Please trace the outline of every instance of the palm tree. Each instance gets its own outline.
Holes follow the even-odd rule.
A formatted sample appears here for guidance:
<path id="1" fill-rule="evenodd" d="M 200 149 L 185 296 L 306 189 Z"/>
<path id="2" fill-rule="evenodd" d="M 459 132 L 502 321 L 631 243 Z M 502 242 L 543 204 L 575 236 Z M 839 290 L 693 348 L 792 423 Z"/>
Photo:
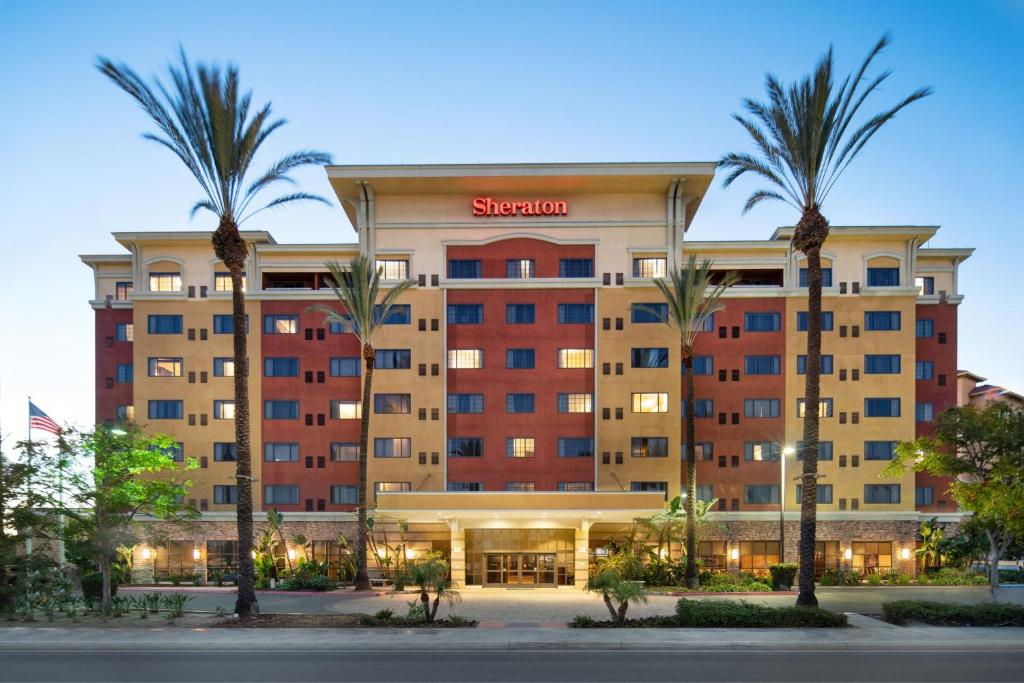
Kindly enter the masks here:
<path id="1" fill-rule="evenodd" d="M 100 58 L 95 66 L 138 103 L 156 125 L 158 132 L 147 132 L 142 137 L 168 148 L 187 168 L 201 188 L 203 198 L 192 207 L 191 216 L 204 209 L 218 216 L 219 224 L 212 237 L 215 254 L 229 270 L 232 284 L 236 466 L 239 577 L 235 612 L 242 618 L 258 614 L 253 561 L 253 507 L 245 301 L 243 278 L 248 246 L 238 226 L 264 209 L 306 199 L 328 203 L 323 197 L 302 192 L 284 193 L 254 211 L 251 203 L 275 185 L 295 183 L 288 173 L 301 166 L 331 164 L 331 156 L 322 152 L 303 150 L 283 156 L 247 184 L 252 161 L 266 139 L 286 121 L 272 118 L 269 102 L 257 110 L 251 109 L 251 92 L 240 92 L 238 68 L 229 65 L 226 69 L 198 64 L 193 70 L 182 49 L 179 66 L 169 66 L 170 87 L 156 78 L 150 85 L 126 65 Z"/>
<path id="2" fill-rule="evenodd" d="M 697 336 L 704 328 L 705 324 L 714 314 L 724 308 L 721 299 L 726 289 L 739 281 L 735 273 L 727 273 L 716 284 L 711 261 L 705 260 L 698 266 L 695 255 L 691 255 L 685 269 L 670 271 L 668 281 L 658 279 L 654 281 L 666 300 L 668 313 L 664 322 L 678 332 L 686 384 L 685 407 L 685 441 L 687 468 L 687 491 L 685 497 L 686 527 L 686 569 L 685 580 L 687 587 L 694 589 L 699 587 L 697 574 L 696 499 L 695 414 L 693 360 L 693 349 Z"/>
<path id="3" fill-rule="evenodd" d="M 744 203 L 744 213 L 765 200 L 783 201 L 801 213 L 792 238 L 792 247 L 805 255 L 807 264 L 808 310 L 806 368 L 804 399 L 806 407 L 803 426 L 803 459 L 799 561 L 800 565 L 798 605 L 817 606 L 814 590 L 814 559 L 816 516 L 816 495 L 819 419 L 820 383 L 822 269 L 819 252 L 829 233 L 829 223 L 821 212 L 822 204 L 842 174 L 873 136 L 904 107 L 931 94 L 931 88 L 919 88 L 892 107 L 855 124 L 861 105 L 891 74 L 888 70 L 868 80 L 864 76 L 874 58 L 891 42 L 887 34 L 879 40 L 855 74 L 847 75 L 837 87 L 834 81 L 832 48 L 820 59 L 812 75 L 806 76 L 786 88 L 772 75 L 766 76 L 767 103 L 744 99 L 748 117 L 733 114 L 754 142 L 757 153 L 729 153 L 717 165 L 732 171 L 722 183 L 727 187 L 746 172 L 766 180 L 772 188 L 755 190 Z"/>
<path id="4" fill-rule="evenodd" d="M 330 273 L 330 285 L 344 312 L 325 305 L 315 305 L 310 310 L 326 313 L 326 322 L 339 324 L 359 337 L 365 370 L 362 398 L 359 452 L 358 531 L 355 590 L 365 590 L 370 588 L 367 566 L 367 480 L 370 403 L 375 357 L 372 337 L 388 317 L 398 298 L 414 283 L 410 280 L 403 280 L 381 295 L 380 278 L 381 274 L 371 259 L 361 255 L 353 259 L 347 268 L 336 262 L 325 263 Z"/>

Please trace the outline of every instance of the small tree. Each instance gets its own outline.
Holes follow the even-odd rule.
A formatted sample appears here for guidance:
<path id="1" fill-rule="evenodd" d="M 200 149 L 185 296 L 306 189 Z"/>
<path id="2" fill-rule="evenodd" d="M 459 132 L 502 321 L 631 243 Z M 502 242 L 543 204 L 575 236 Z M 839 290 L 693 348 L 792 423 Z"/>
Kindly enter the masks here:
<path id="1" fill-rule="evenodd" d="M 922 542 L 921 546 L 917 551 L 917 556 L 923 559 L 923 568 L 926 570 L 932 566 L 941 567 L 941 549 L 945 538 L 943 529 L 938 523 L 936 518 L 921 522 L 919 532 Z"/>
<path id="2" fill-rule="evenodd" d="M 934 422 L 934 436 L 899 444 L 895 460 L 883 471 L 882 476 L 897 477 L 907 468 L 953 479 L 949 491 L 962 509 L 972 513 L 973 520 L 983 528 L 989 543 L 988 557 L 990 584 L 994 591 L 999 582 L 998 562 L 1014 539 L 1024 535 L 1024 411 L 1003 403 L 994 403 L 981 410 L 970 406 L 950 408 L 939 415 Z"/>
<path id="3" fill-rule="evenodd" d="M 56 491 L 55 479 L 63 472 L 64 488 L 67 493 L 67 504 L 54 499 L 50 506 L 68 518 L 66 532 L 79 553 L 99 567 L 102 578 L 102 607 L 104 615 L 110 615 L 112 593 L 111 584 L 113 569 L 118 560 L 119 550 L 135 544 L 139 531 L 137 520 L 144 516 L 170 521 L 180 521 L 196 518 L 197 512 L 181 502 L 192 484 L 181 475 L 199 467 L 195 459 L 188 459 L 181 468 L 171 456 L 177 444 L 166 435 L 146 436 L 135 424 L 123 424 L 116 426 L 98 425 L 91 431 L 66 430 L 58 438 L 58 453 L 55 460 L 47 460 L 41 473 L 50 490 Z"/>
<path id="4" fill-rule="evenodd" d="M 633 554 L 619 551 L 600 561 L 593 576 L 588 580 L 587 590 L 600 593 L 613 621 L 619 626 L 624 625 L 627 612 L 630 602 L 647 603 L 647 590 L 642 581 L 637 580 L 643 571 L 642 562 Z"/>
<path id="5" fill-rule="evenodd" d="M 449 565 L 439 552 L 431 551 L 417 561 L 413 562 L 409 568 L 409 578 L 411 583 L 419 587 L 424 621 L 428 623 L 433 623 L 441 600 L 444 599 L 448 602 L 450 610 L 453 604 L 461 599 L 460 593 L 452 589 L 451 581 L 447 578 L 449 573 Z M 431 591 L 434 595 L 432 602 L 430 596 Z"/>

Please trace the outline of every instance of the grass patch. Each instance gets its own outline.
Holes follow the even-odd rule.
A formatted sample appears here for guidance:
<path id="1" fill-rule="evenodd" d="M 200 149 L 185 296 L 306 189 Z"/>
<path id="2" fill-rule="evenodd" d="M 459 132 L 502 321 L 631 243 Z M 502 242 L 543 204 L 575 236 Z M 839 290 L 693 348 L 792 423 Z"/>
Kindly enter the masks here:
<path id="1" fill-rule="evenodd" d="M 1004 604 L 986 604 L 966 605 L 948 604 L 935 602 L 906 600 L 883 603 L 883 615 L 886 621 L 898 625 L 915 622 L 944 626 L 1024 626 L 1024 606 Z"/>
<path id="2" fill-rule="evenodd" d="M 683 599 L 678 600 L 675 614 L 626 620 L 625 626 L 636 628 L 832 628 L 847 627 L 846 615 L 815 608 L 797 607 L 768 607 L 740 601 L 704 600 Z M 574 628 L 609 628 L 617 626 L 612 621 L 597 621 L 585 616 L 578 616 L 567 625 Z"/>

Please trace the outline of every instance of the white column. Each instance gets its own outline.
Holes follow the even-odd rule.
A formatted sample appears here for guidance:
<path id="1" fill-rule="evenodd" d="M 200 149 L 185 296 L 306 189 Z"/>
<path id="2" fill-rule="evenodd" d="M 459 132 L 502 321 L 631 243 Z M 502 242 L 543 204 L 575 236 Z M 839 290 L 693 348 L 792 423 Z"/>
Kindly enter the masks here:
<path id="1" fill-rule="evenodd" d="M 464 531 L 457 519 L 449 520 L 451 552 L 450 554 L 451 574 L 453 586 L 457 588 L 464 586 L 466 578 L 466 565 L 465 536 Z"/>
<path id="2" fill-rule="evenodd" d="M 581 589 L 585 589 L 589 578 L 589 530 L 592 522 L 588 519 L 582 519 L 579 528 L 575 530 L 574 560 L 574 567 L 575 587 Z"/>

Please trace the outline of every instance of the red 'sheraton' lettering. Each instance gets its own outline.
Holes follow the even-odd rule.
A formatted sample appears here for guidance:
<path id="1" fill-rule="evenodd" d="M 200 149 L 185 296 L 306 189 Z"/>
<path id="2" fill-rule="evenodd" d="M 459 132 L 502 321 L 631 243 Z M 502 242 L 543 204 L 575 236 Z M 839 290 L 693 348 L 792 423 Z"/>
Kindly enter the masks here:
<path id="1" fill-rule="evenodd" d="M 475 197 L 472 202 L 473 216 L 548 216 L 557 215 L 564 216 L 568 214 L 567 202 L 563 200 L 504 201 L 496 201 L 490 197 Z"/>

